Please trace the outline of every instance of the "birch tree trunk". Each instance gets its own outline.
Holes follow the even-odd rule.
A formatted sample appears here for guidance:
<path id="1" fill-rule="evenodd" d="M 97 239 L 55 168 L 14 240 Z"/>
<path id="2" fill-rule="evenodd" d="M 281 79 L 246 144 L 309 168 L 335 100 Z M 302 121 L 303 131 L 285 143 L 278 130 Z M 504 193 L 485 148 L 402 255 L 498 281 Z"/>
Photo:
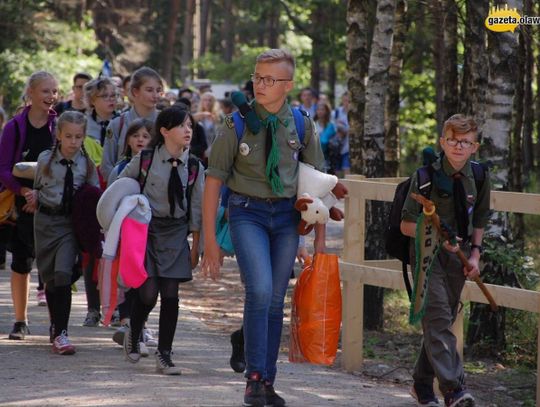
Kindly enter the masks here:
<path id="1" fill-rule="evenodd" d="M 489 11 L 489 0 L 466 1 L 466 12 L 467 10 L 465 33 L 465 48 L 463 73 L 460 102 L 460 112 L 473 117 L 478 125 L 479 129 L 481 129 L 485 120 L 485 107 L 488 72 L 487 37 L 487 31 L 484 25 L 484 20 Z"/>
<path id="2" fill-rule="evenodd" d="M 376 22 L 370 56 L 368 79 L 366 89 L 365 124 L 362 153 L 363 157 L 363 173 L 369 178 L 384 176 L 385 97 L 388 86 L 388 76 L 392 47 L 394 19 L 396 0 L 379 0 L 376 15 Z M 369 201 L 366 207 L 366 223 L 367 227 L 365 245 L 365 256 L 367 260 L 384 258 L 386 254 L 383 245 L 384 235 L 385 205 L 381 202 Z M 365 286 L 364 307 L 365 326 L 369 329 L 381 329 L 383 324 L 383 308 L 384 288 Z"/>
<path id="3" fill-rule="evenodd" d="M 532 45 L 533 31 L 534 27 L 530 26 L 521 26 L 520 28 L 524 33 L 523 37 L 525 52 L 524 58 L 525 60 L 524 73 L 523 118 L 522 148 L 523 154 L 523 174 L 527 183 L 530 173 L 534 166 L 533 143 L 533 126 L 534 122 L 533 101 L 533 91 L 532 87 L 534 70 L 534 55 Z M 532 0 L 524 0 L 524 15 L 533 15 Z"/>
<path id="4" fill-rule="evenodd" d="M 395 16 L 394 33 L 394 37 L 389 72 L 389 84 L 386 103 L 386 122 L 385 126 L 386 130 L 385 147 L 385 165 L 384 172 L 386 177 L 397 177 L 399 170 L 400 144 L 399 139 L 399 118 L 400 96 L 400 86 L 406 35 L 407 28 L 405 19 L 407 10 L 407 4 L 406 0 L 397 0 Z"/>
<path id="5" fill-rule="evenodd" d="M 368 70 L 369 57 L 368 46 L 368 10 L 365 0 L 349 0 L 347 8 L 347 83 L 350 96 L 350 107 L 348 116 L 349 120 L 349 137 L 351 168 L 353 174 L 362 174 L 362 145 L 364 126 L 365 92 L 365 80 Z"/>
<path id="6" fill-rule="evenodd" d="M 488 31 L 488 47 L 489 65 L 488 88 L 486 99 L 486 119 L 482 130 L 483 142 L 480 151 L 481 157 L 492 162 L 491 177 L 492 189 L 503 190 L 508 190 L 509 182 L 509 147 L 511 138 L 513 111 L 513 100 L 516 89 L 518 66 L 518 33 L 507 32 L 497 33 Z M 490 312 L 489 307 L 482 304 L 472 304 L 467 341 L 468 346 L 482 340 L 487 340 L 491 342 L 490 350 L 495 353 L 505 347 L 505 309 L 501 308 L 497 313 Z M 515 277 L 502 265 L 487 261 L 482 272 L 483 279 L 487 282 L 512 285 L 516 283 Z M 509 237 L 509 227 L 508 216 L 502 212 L 495 212 L 486 230 L 486 238 L 497 239 L 501 236 Z M 521 10 L 523 4 L 521 0 L 514 0 L 507 3 L 509 8 L 516 8 Z"/>

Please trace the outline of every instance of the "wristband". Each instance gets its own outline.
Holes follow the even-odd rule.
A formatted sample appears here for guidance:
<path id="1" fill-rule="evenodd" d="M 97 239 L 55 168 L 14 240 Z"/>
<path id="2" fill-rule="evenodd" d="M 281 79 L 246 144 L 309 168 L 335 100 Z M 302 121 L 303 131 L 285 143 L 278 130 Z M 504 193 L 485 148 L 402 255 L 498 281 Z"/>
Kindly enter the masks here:
<path id="1" fill-rule="evenodd" d="M 476 248 L 476 250 L 477 248 L 479 252 L 481 255 L 484 251 L 484 250 L 483 246 L 474 244 L 471 244 L 471 251 Z"/>

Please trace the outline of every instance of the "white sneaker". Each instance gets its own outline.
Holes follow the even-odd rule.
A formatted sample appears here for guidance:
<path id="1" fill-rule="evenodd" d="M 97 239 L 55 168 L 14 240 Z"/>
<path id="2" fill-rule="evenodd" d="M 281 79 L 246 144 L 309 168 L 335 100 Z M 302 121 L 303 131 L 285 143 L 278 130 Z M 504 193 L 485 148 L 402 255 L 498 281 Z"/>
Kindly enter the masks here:
<path id="1" fill-rule="evenodd" d="M 149 352 L 148 348 L 145 344 L 144 342 L 139 342 L 139 349 L 141 357 L 147 357 L 149 356 Z"/>
<path id="2" fill-rule="evenodd" d="M 153 332 L 152 330 L 148 328 L 144 328 L 143 331 L 143 340 L 147 347 L 157 347 L 158 345 L 158 340 L 154 337 Z"/>

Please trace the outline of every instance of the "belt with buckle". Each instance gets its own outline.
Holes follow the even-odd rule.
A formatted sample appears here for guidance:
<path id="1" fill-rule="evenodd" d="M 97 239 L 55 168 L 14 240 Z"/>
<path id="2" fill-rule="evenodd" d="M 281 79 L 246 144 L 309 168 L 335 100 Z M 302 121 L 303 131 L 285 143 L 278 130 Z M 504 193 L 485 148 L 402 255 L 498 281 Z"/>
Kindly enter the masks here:
<path id="1" fill-rule="evenodd" d="M 63 216 L 67 215 L 66 211 L 61 207 L 56 207 L 54 208 L 41 205 L 38 207 L 38 211 L 44 214 L 52 216 L 56 216 L 63 215 Z"/>

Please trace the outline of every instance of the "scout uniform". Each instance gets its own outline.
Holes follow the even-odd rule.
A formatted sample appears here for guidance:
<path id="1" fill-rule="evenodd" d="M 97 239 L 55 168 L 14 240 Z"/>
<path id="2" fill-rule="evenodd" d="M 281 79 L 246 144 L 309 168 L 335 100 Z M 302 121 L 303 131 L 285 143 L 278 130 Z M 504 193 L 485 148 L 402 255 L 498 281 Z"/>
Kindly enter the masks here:
<path id="1" fill-rule="evenodd" d="M 221 180 L 234 192 L 242 195 L 260 198 L 296 197 L 298 176 L 298 160 L 312 165 L 319 170 L 324 170 L 324 159 L 313 123 L 309 118 L 305 116 L 305 131 L 304 146 L 300 143 L 297 133 L 293 116 L 288 103 L 284 105 L 276 115 L 280 123 L 276 135 L 280 156 L 279 173 L 283 186 L 283 192 L 279 195 L 273 192 L 266 176 L 266 141 L 267 135 L 264 128 L 256 135 L 252 134 L 246 125 L 245 132 L 239 142 L 231 115 L 226 116 L 225 123 L 215 141 L 213 148 L 217 153 L 211 154 L 207 174 Z M 254 102 L 254 109 L 260 119 L 264 121 L 270 115 L 263 107 Z"/>
<path id="2" fill-rule="evenodd" d="M 145 267 L 149 277 L 161 277 L 178 279 L 182 282 L 191 280 L 192 276 L 187 236 L 189 231 L 200 231 L 202 223 L 202 195 L 204 187 L 204 169 L 200 162 L 197 178 L 190 197 L 189 205 L 186 198 L 186 191 L 188 184 L 188 169 L 189 149 L 185 150 L 179 158 L 180 162 L 177 169 L 184 190 L 182 206 L 176 199 L 174 203 L 174 214 L 171 216 L 171 205 L 169 201 L 167 191 L 172 165 L 169 161 L 172 157 L 167 151 L 164 145 L 160 145 L 154 149 L 152 161 L 144 188 L 143 193 L 148 199 L 152 210 L 152 218 L 150 222 L 145 263 Z M 129 162 L 120 174 L 118 178 L 127 177 L 138 179 L 139 175 L 141 154 L 138 154 Z M 187 210 L 189 206 L 190 213 L 188 217 Z"/>
<path id="3" fill-rule="evenodd" d="M 61 285 L 70 285 L 72 269 L 79 251 L 73 229 L 71 215 L 63 206 L 64 185 L 67 167 L 61 163 L 64 159 L 58 149 L 50 164 L 50 176 L 45 175 L 43 169 L 53 153 L 50 149 L 39 155 L 34 184 L 34 189 L 38 190 L 38 209 L 34 217 L 34 229 L 37 267 L 44 282 L 47 283 L 53 280 Z M 72 159 L 71 169 L 73 174 L 73 192 L 86 183 L 98 187 L 99 183 L 96 169 L 87 177 L 87 164 L 86 157 L 79 151 Z"/>
<path id="4" fill-rule="evenodd" d="M 108 179 L 110 173 L 114 166 L 120 159 L 125 147 L 127 129 L 132 121 L 140 117 L 137 113 L 134 108 L 131 108 L 114 119 L 109 124 L 103 148 L 103 158 L 100 168 L 104 179 Z M 155 109 L 154 112 L 147 118 L 153 122 L 155 122 L 158 113 Z"/>
<path id="5" fill-rule="evenodd" d="M 324 159 L 313 122 L 305 116 L 305 132 L 303 144 L 299 140 L 291 108 L 285 103 L 276 114 L 271 114 L 255 101 L 252 106 L 263 125 L 258 134 L 252 134 L 247 125 L 240 141 L 237 136 L 231 115 L 226 117 L 224 125 L 213 144 L 207 174 L 224 182 L 231 191 L 228 202 L 230 231 L 236 256 L 245 285 L 244 328 L 247 384 L 265 382 L 271 387 L 275 381 L 283 318 L 283 303 L 298 246 L 298 233 L 296 228 L 301 216 L 294 208 L 298 184 L 299 160 L 310 164 L 319 169 L 324 168 Z"/>
<path id="6" fill-rule="evenodd" d="M 464 382 L 463 366 L 456 348 L 456 339 L 450 329 L 456 317 L 461 293 L 465 282 L 462 265 L 457 255 L 442 249 L 434 260 L 428 285 L 425 315 L 422 320 L 423 334 L 422 348 L 413 373 L 415 383 L 432 386 L 434 377 L 439 380 L 440 388 L 443 393 L 461 387 Z M 466 255 L 470 255 L 470 238 L 474 228 L 483 229 L 489 219 L 490 183 L 487 173 L 480 190 L 477 189 L 470 161 L 459 171 L 455 170 L 444 156 L 432 164 L 435 174 L 442 174 L 447 177 L 455 177 L 458 172 L 465 192 L 468 217 L 467 235 L 460 244 Z M 437 178 L 435 175 L 432 179 L 431 199 L 434 203 L 438 214 L 441 220 L 457 231 L 459 227 L 455 214 L 456 201 L 451 193 L 437 185 Z M 411 187 L 402 210 L 402 221 L 416 222 L 422 206 L 409 196 L 413 192 L 420 195 L 416 171 L 412 178 Z M 413 254 L 410 259 L 416 259 Z"/>

